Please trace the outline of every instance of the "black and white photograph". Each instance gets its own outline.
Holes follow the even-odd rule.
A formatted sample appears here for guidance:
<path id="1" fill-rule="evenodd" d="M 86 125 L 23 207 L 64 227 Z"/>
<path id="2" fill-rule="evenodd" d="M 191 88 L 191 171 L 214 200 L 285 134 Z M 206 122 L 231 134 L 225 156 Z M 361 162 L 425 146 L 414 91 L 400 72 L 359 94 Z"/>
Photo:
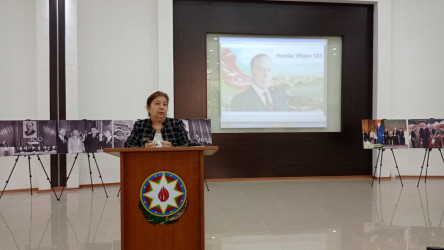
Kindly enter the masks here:
<path id="1" fill-rule="evenodd" d="M 36 123 L 36 121 L 23 121 L 23 138 L 37 138 Z"/>
<path id="2" fill-rule="evenodd" d="M 33 121 L 0 121 L 0 155 L 4 156 L 38 154 L 56 154 L 56 121 L 48 120 L 37 120 Z"/>
<path id="3" fill-rule="evenodd" d="M 409 136 L 410 140 L 409 141 L 411 148 L 442 148 L 444 136 L 444 119 L 408 119 Z"/>
<path id="4" fill-rule="evenodd" d="M 0 156 L 7 156 L 14 155 L 16 145 L 15 138 L 15 130 L 17 122 L 18 121 L 0 121 Z"/>
<path id="5" fill-rule="evenodd" d="M 61 120 L 59 123 L 59 129 L 57 137 L 58 151 L 60 153 L 91 153 L 102 152 L 104 148 L 112 148 L 112 131 L 111 120 Z"/>
<path id="6" fill-rule="evenodd" d="M 114 137 L 113 146 L 115 148 L 124 148 L 124 144 L 127 139 L 130 135 L 136 120 L 113 120 L 113 139 Z"/>
<path id="7" fill-rule="evenodd" d="M 57 138 L 58 153 L 62 154 L 71 153 L 84 153 L 85 151 L 84 141 L 86 136 L 86 120 L 60 120 L 58 128 L 59 128 Z"/>
<path id="8" fill-rule="evenodd" d="M 184 122 L 186 129 L 188 133 L 188 137 L 191 143 L 195 144 L 199 144 L 205 146 L 212 145 L 211 123 L 211 119 L 183 119 L 182 121 Z"/>

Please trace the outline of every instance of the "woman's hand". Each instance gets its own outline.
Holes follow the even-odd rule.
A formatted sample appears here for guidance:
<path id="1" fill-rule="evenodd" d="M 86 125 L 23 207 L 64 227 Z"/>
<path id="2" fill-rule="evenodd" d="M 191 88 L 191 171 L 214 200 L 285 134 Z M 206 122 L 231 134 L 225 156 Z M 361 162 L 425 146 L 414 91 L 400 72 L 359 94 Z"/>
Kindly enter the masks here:
<path id="1" fill-rule="evenodd" d="M 156 147 L 156 143 L 152 141 L 149 141 L 149 142 L 145 144 L 145 148 L 151 148 Z"/>
<path id="2" fill-rule="evenodd" d="M 166 141 L 162 141 L 162 147 L 171 147 L 172 146 L 171 143 L 172 142 Z"/>

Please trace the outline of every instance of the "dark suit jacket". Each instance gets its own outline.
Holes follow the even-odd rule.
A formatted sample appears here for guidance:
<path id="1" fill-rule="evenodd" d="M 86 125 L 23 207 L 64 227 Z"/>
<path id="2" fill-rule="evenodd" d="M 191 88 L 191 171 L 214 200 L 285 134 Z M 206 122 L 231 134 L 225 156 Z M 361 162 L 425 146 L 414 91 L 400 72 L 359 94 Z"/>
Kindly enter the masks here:
<path id="1" fill-rule="evenodd" d="M 58 148 L 57 152 L 60 153 L 68 153 L 67 142 L 68 139 L 65 136 L 65 142 L 63 142 L 63 140 L 59 137 L 61 136 L 57 136 L 57 148 Z"/>
<path id="2" fill-rule="evenodd" d="M 109 141 L 107 141 L 108 139 L 104 136 L 102 140 L 101 145 L 102 149 L 105 148 L 112 148 L 112 136 Z"/>
<path id="3" fill-rule="evenodd" d="M 254 87 L 250 87 L 242 93 L 240 93 L 233 97 L 231 104 L 231 111 L 268 111 L 265 105 L 262 100 L 257 94 L 253 88 Z M 270 94 L 273 104 L 274 111 L 288 111 L 287 99 L 284 91 L 280 89 L 274 88 L 269 89 Z"/>
<path id="4" fill-rule="evenodd" d="M 90 133 L 89 132 L 85 139 L 84 144 L 85 148 L 85 152 L 90 153 L 98 152 L 97 151 L 97 149 L 100 149 L 101 143 L 99 140 L 99 135 L 98 133 L 94 136 Z"/>
<path id="5" fill-rule="evenodd" d="M 35 134 L 36 132 L 34 129 L 30 131 L 25 130 L 27 131 L 24 132 L 26 136 L 30 136 Z"/>

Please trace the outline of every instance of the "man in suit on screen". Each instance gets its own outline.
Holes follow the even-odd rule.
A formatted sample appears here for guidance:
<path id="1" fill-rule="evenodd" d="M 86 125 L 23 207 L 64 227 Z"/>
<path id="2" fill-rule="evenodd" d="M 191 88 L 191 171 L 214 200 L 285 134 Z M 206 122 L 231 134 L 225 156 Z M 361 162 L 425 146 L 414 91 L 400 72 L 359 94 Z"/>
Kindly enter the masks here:
<path id="1" fill-rule="evenodd" d="M 283 90 L 272 87 L 272 62 L 269 56 L 265 54 L 258 54 L 252 59 L 250 64 L 253 84 L 245 91 L 234 96 L 231 103 L 231 111 L 286 111 L 288 110 L 286 94 Z"/>

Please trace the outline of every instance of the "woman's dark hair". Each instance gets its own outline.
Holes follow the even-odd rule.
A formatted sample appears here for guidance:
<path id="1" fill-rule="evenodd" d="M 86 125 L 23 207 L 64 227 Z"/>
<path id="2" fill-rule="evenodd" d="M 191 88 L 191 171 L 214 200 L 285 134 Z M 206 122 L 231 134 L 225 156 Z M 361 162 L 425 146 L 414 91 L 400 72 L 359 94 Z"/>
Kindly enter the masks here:
<path id="1" fill-rule="evenodd" d="M 148 97 L 147 102 L 147 106 L 150 106 L 154 99 L 156 99 L 158 97 L 165 97 L 167 101 L 168 104 L 169 102 L 169 98 L 167 94 L 163 92 L 159 91 L 157 91 L 155 92 Z"/>

